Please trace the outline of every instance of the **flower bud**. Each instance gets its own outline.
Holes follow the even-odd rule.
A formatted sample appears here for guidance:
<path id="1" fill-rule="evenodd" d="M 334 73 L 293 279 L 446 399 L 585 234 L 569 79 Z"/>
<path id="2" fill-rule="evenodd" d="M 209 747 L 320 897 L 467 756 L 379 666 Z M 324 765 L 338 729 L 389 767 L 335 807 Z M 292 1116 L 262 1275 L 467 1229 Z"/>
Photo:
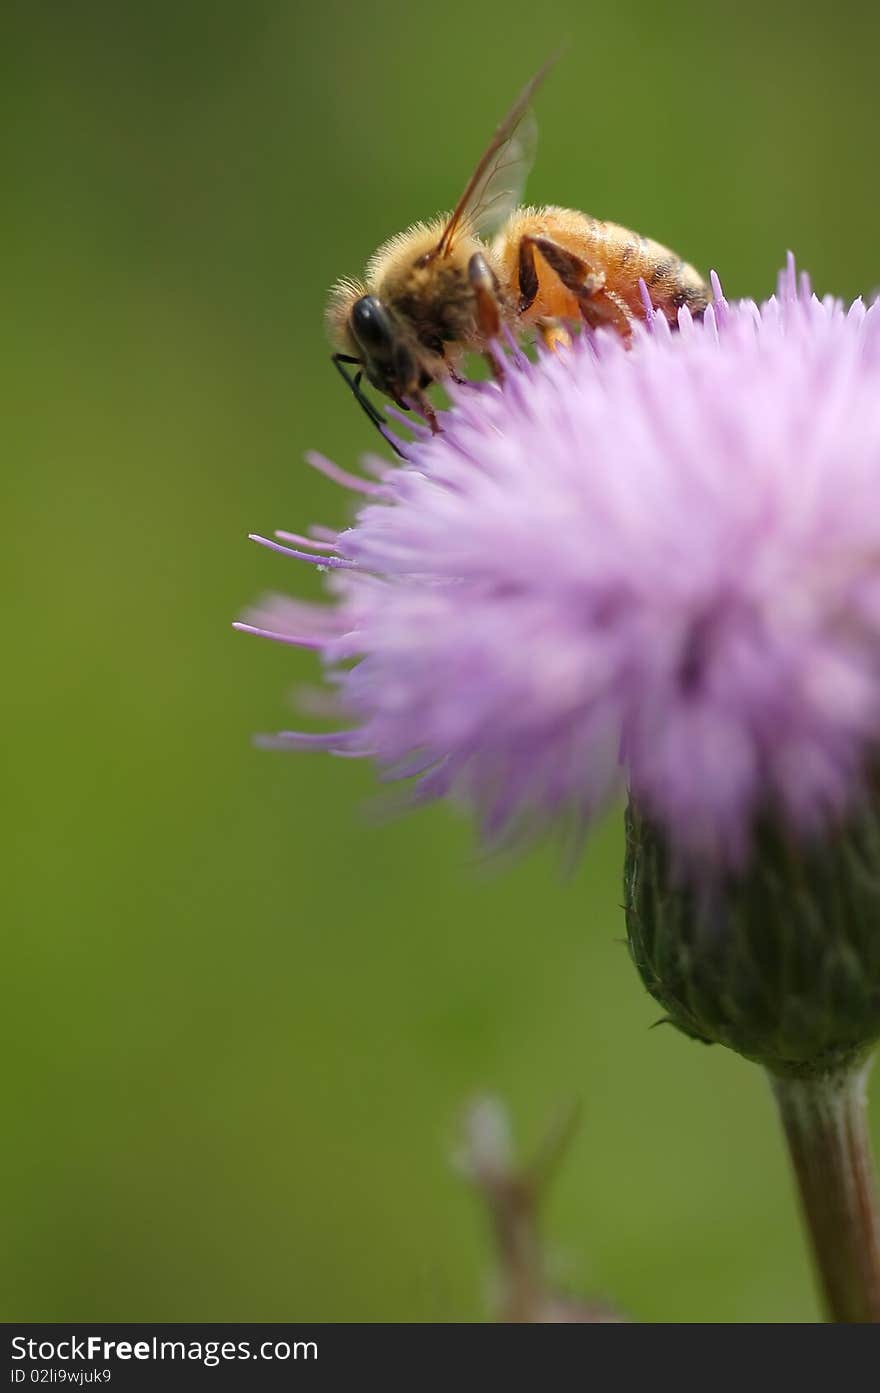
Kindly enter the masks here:
<path id="1" fill-rule="evenodd" d="M 805 1076 L 847 1065 L 880 1037 L 880 820 L 876 806 L 866 803 L 843 825 L 814 842 L 793 838 L 781 824 L 766 823 L 756 835 L 753 853 L 741 871 L 700 876 L 677 863 L 662 832 L 631 800 L 626 817 L 625 905 L 630 952 L 645 986 L 681 1031 L 704 1042 L 723 1044 L 779 1075 Z"/>

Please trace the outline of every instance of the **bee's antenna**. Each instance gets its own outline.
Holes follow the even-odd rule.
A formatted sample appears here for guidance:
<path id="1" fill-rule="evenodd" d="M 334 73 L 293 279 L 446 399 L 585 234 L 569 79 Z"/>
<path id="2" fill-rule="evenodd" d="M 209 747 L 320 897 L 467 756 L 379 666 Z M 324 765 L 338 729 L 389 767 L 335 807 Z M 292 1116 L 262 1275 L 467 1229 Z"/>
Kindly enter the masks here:
<path id="1" fill-rule="evenodd" d="M 366 396 L 361 387 L 362 371 L 358 371 L 354 376 L 350 376 L 344 365 L 359 365 L 362 360 L 340 353 L 331 355 L 331 360 L 364 412 L 386 441 L 400 458 L 407 458 L 387 432 L 385 419 L 371 401 Z"/>

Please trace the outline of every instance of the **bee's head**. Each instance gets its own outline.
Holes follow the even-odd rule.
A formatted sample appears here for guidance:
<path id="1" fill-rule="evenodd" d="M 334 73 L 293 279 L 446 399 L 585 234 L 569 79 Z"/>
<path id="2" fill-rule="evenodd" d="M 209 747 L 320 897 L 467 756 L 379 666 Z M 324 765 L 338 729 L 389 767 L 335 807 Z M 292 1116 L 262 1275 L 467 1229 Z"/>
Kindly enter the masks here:
<path id="1" fill-rule="evenodd" d="M 359 297 L 352 305 L 347 326 L 363 364 L 365 374 L 372 385 L 390 397 L 401 406 L 405 406 L 405 399 L 418 391 L 421 375 L 416 357 L 409 345 L 404 334 L 392 315 L 378 297 L 367 294 Z"/>

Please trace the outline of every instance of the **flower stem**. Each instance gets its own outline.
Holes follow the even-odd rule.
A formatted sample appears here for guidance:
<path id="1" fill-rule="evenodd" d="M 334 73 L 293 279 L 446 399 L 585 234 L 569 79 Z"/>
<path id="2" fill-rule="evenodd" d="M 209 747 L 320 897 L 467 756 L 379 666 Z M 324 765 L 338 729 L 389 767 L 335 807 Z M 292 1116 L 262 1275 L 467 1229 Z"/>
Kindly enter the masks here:
<path id="1" fill-rule="evenodd" d="M 861 1058 L 854 1065 L 809 1077 L 770 1076 L 781 1115 L 828 1320 L 840 1323 L 880 1323 L 880 1221 L 865 1108 L 865 1083 L 870 1063 Z"/>

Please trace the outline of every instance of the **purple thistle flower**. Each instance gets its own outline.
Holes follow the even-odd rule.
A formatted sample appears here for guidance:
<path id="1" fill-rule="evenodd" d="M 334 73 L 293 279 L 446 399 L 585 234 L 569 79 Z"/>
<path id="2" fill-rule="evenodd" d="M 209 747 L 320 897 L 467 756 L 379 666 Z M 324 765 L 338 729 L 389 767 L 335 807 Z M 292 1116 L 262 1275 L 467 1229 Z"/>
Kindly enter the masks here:
<path id="1" fill-rule="evenodd" d="M 417 798 L 458 796 L 475 809 L 490 842 L 550 822 L 584 827 L 626 785 L 686 857 L 733 865 L 746 854 L 757 819 L 770 812 L 807 836 L 841 815 L 863 791 L 880 724 L 880 307 L 816 299 L 790 259 L 773 299 L 727 305 L 715 280 L 715 301 L 698 324 L 682 309 L 677 334 L 657 314 L 627 351 L 611 334 L 582 335 L 568 351 L 509 362 L 506 384 L 456 387 L 439 436 L 419 435 L 400 467 L 372 461 L 370 480 L 356 479 L 313 455 L 312 463 L 367 496 L 350 530 L 264 543 L 327 569 L 334 604 L 325 608 L 271 596 L 243 628 L 321 651 L 346 729 L 332 734 L 281 733 L 263 743 L 373 757 L 389 777 L 414 778 Z"/>

